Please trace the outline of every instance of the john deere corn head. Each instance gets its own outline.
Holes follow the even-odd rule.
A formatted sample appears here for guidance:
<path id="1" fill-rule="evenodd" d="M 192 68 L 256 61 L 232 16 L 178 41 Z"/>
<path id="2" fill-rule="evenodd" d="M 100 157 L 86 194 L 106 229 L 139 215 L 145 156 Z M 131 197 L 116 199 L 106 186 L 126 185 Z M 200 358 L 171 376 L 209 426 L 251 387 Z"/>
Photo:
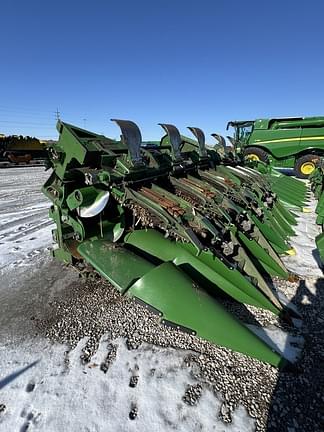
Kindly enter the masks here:
<path id="1" fill-rule="evenodd" d="M 254 168 L 264 175 L 271 186 L 271 190 L 276 193 L 281 202 L 292 211 L 301 211 L 307 213 L 311 210 L 307 206 L 307 202 L 310 196 L 308 188 L 306 184 L 300 180 L 281 173 L 270 165 L 266 164 L 261 161 L 245 161 L 246 165 Z"/>
<path id="2" fill-rule="evenodd" d="M 262 173 L 271 187 L 271 191 L 275 193 L 286 206 L 292 210 L 300 210 L 307 213 L 309 210 L 305 205 L 307 204 L 308 194 L 308 190 L 306 184 L 295 178 L 283 174 L 276 170 L 268 160 L 264 161 L 258 158 L 252 158 L 248 157 L 242 146 L 242 142 L 229 136 L 228 137 L 233 149 L 229 154 L 230 156 L 227 161 L 232 163 L 243 165 L 254 169 Z M 219 145 L 225 149 L 225 139 L 221 136 L 217 134 L 211 134 L 217 140 Z"/>
<path id="3" fill-rule="evenodd" d="M 324 263 L 324 160 L 322 159 L 318 162 L 316 170 L 310 175 L 311 187 L 315 197 L 318 201 L 315 211 L 317 215 L 316 222 L 322 229 L 322 233 L 318 235 L 315 239 L 316 244 L 320 259 L 323 267 Z"/>
<path id="4" fill-rule="evenodd" d="M 175 125 L 161 124 L 165 134 L 159 143 L 143 143 L 139 128 L 131 121 L 113 120 L 121 129 L 121 141 L 116 141 L 58 121 L 59 141 L 49 146 L 49 157 L 54 171 L 42 189 L 53 204 L 49 214 L 56 224 L 53 234 L 57 246 L 53 252 L 54 256 L 73 265 L 81 271 L 92 268 L 116 287 L 122 295 L 127 295 L 157 314 L 164 325 L 174 327 L 277 366 L 285 365 L 285 360 L 223 307 L 221 301 L 224 297 L 243 304 L 265 309 L 289 322 L 294 313 L 285 306 L 267 282 L 269 276 L 288 277 L 288 273 L 279 256 L 293 253 L 288 238 L 294 234 L 295 215 L 284 206 L 273 191 L 267 177 L 255 170 L 238 166 L 233 159 L 226 166 L 215 150 L 206 150 L 204 134 L 199 128 L 190 127 L 194 139 L 182 137 Z"/>

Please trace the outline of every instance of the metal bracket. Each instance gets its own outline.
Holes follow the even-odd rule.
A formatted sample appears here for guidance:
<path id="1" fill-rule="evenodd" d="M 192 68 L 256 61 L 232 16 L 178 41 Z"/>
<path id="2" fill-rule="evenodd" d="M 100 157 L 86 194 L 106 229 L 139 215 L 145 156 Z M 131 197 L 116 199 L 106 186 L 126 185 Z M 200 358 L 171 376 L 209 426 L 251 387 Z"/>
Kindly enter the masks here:
<path id="1" fill-rule="evenodd" d="M 187 127 L 192 133 L 196 138 L 198 142 L 199 146 L 199 155 L 204 158 L 207 157 L 207 152 L 205 144 L 205 135 L 203 131 L 199 128 L 195 127 Z"/>
<path id="2" fill-rule="evenodd" d="M 171 146 L 173 158 L 175 162 L 181 162 L 182 158 L 180 149 L 182 141 L 180 133 L 176 126 L 170 124 L 166 124 L 160 123 L 159 124 L 164 130 L 167 134 L 169 138 Z"/>
<path id="3" fill-rule="evenodd" d="M 234 148 L 235 148 L 236 144 L 235 146 L 235 139 L 234 138 L 230 136 L 226 136 L 226 137 Z"/>
<path id="4" fill-rule="evenodd" d="M 136 303 L 140 305 L 148 310 L 154 314 L 160 316 L 158 317 L 162 317 L 162 312 L 151 305 L 147 303 L 141 299 L 137 297 L 133 296 L 135 297 L 132 297 L 135 302 Z"/>
<path id="5" fill-rule="evenodd" d="M 224 149 L 225 151 L 226 149 L 226 143 L 225 138 L 221 135 L 214 133 L 210 135 L 219 143 L 217 144 L 220 144 Z"/>
<path id="6" fill-rule="evenodd" d="M 161 323 L 167 327 L 169 327 L 173 329 L 179 330 L 183 332 L 194 336 L 196 335 L 196 331 L 195 331 L 191 329 L 168 320 L 163 319 L 162 321 L 161 319 Z"/>
<path id="7" fill-rule="evenodd" d="M 142 138 L 140 130 L 138 126 L 133 122 L 128 120 L 112 119 L 110 120 L 114 122 L 120 127 L 123 139 L 128 148 L 131 160 L 134 166 L 139 165 L 143 163 L 140 151 L 142 142 Z"/>

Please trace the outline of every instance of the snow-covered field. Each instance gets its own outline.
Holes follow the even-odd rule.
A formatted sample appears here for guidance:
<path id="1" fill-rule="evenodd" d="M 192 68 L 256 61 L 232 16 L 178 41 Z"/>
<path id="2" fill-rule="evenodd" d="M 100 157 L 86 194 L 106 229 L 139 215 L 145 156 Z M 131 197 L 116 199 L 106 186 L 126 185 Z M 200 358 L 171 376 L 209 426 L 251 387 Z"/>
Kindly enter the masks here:
<path id="1" fill-rule="evenodd" d="M 0 169 L 0 432 L 21 431 L 71 432 L 164 431 L 213 431 L 236 432 L 253 431 L 258 427 L 257 415 L 252 418 L 242 404 L 237 404 L 231 415 L 231 423 L 223 423 L 221 416 L 225 407 L 226 392 L 218 391 L 218 387 L 202 379 L 187 362 L 188 356 L 196 354 L 189 350 L 155 346 L 145 342 L 135 349 L 128 349 L 124 337 L 112 338 L 109 333 L 103 334 L 89 364 L 82 362 L 80 358 L 88 339 L 81 339 L 72 351 L 66 344 L 52 342 L 44 337 L 35 323 L 39 316 L 47 317 L 49 303 L 72 291 L 79 280 L 74 271 L 54 261 L 49 254 L 51 243 L 51 223 L 47 217 L 49 203 L 39 190 L 49 175 L 43 168 Z M 309 305 L 318 293 L 318 280 L 322 275 L 316 259 L 314 237 L 318 231 L 313 213 L 301 215 L 297 229 L 298 235 L 292 242 L 298 253 L 285 259 L 288 268 L 304 277 L 309 294 L 302 298 L 302 304 Z M 300 352 L 301 344 L 300 335 L 290 335 L 288 339 L 280 329 L 273 325 L 265 330 L 265 337 L 273 339 L 274 343 L 289 357 L 293 357 Z M 269 414 L 268 430 L 304 431 L 303 426 L 291 419 L 291 423 L 271 428 L 272 418 Z M 186 398 L 186 391 L 197 386 L 199 395 L 190 404 Z M 289 300 L 296 298 L 297 285 L 292 283 L 287 289 Z M 203 361 L 201 355 L 196 357 L 197 365 Z M 106 362 L 107 368 L 104 372 L 100 365 Z M 273 375 L 280 384 L 280 375 Z M 54 327 L 61 326 L 59 319 Z"/>
<path id="2" fill-rule="evenodd" d="M 12 168 L 0 170 L 0 272 L 7 267 L 11 269 L 27 263 L 38 254 L 43 254 L 45 248 L 51 246 L 51 231 L 49 227 L 52 224 L 48 217 L 49 202 L 45 198 L 40 189 L 40 187 L 48 175 L 43 168 Z"/>

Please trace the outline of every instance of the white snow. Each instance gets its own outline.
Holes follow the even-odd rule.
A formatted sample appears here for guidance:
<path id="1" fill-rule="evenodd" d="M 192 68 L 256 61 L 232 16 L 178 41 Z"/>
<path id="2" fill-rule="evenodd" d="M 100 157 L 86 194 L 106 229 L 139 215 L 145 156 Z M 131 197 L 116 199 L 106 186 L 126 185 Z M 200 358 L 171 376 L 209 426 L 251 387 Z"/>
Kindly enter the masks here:
<path id="1" fill-rule="evenodd" d="M 275 326 L 271 326 L 264 328 L 253 325 L 247 325 L 250 329 L 252 331 L 263 340 L 277 352 L 283 356 L 286 359 L 292 362 L 292 363 L 296 361 L 300 355 L 304 344 L 304 339 L 301 337 L 294 336 L 287 333 Z"/>
<path id="2" fill-rule="evenodd" d="M 44 167 L 28 167 L 20 168 L 0 169 L 0 274 L 4 271 L 9 271 L 18 266 L 27 265 L 39 254 L 43 254 L 45 249 L 51 246 L 52 242 L 51 231 L 50 225 L 54 226 L 48 217 L 48 211 L 50 203 L 41 192 L 41 187 L 45 181 L 49 176 L 49 172 L 45 172 Z"/>
<path id="3" fill-rule="evenodd" d="M 108 337 L 104 337 L 95 356 L 89 365 L 84 366 L 80 362 L 80 352 L 86 341 L 80 341 L 79 345 L 69 354 L 69 366 L 63 362 L 66 347 L 59 345 L 53 345 L 43 340 L 27 341 L 18 348 L 8 346 L 0 348 L 1 366 L 1 378 L 7 377 L 34 362 L 38 362 L 1 389 L 0 378 L 0 402 L 6 404 L 6 411 L 0 418 L 0 431 L 17 431 L 30 423 L 30 428 L 48 432 L 67 431 L 124 431 L 159 432 L 176 430 L 180 432 L 195 431 L 246 432 L 255 430 L 254 420 L 248 416 L 244 408 L 240 407 L 233 413 L 233 423 L 227 426 L 218 419 L 218 414 L 222 400 L 205 387 L 197 406 L 188 406 L 182 399 L 187 386 L 196 382 L 183 362 L 186 352 L 172 349 L 157 348 L 144 344 L 136 351 L 129 351 L 123 340 L 113 341 L 118 345 L 117 356 L 105 375 L 98 367 L 107 354 Z M 128 419 L 132 402 L 138 407 L 138 417 L 134 420 Z M 135 373 L 139 378 L 136 388 L 129 387 L 129 379 Z M 33 392 L 26 392 L 27 384 L 35 384 Z"/>
<path id="4" fill-rule="evenodd" d="M 307 208 L 311 209 L 310 213 L 293 212 L 298 215 L 298 226 L 293 227 L 296 233 L 296 236 L 292 237 L 290 241 L 291 245 L 296 249 L 296 256 L 288 256 L 283 258 L 283 261 L 288 269 L 292 272 L 302 277 L 322 277 L 323 275 L 322 271 L 319 266 L 318 256 L 315 243 L 315 237 L 321 232 L 321 228 L 316 223 L 316 215 L 315 210 L 316 204 L 316 200 L 312 197 L 307 204 Z"/>

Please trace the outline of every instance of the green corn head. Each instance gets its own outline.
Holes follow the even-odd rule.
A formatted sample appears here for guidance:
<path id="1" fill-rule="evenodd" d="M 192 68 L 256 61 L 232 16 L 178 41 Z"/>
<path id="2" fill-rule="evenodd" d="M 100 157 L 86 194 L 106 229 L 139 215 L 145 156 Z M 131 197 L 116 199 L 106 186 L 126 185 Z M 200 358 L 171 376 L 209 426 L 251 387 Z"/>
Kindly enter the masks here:
<path id="1" fill-rule="evenodd" d="M 315 211 L 317 215 L 316 223 L 321 226 L 323 232 L 324 231 L 324 169 L 324 161 L 322 158 L 317 165 L 317 167 L 314 172 L 310 175 L 309 179 L 311 183 L 311 188 L 314 195 L 317 200 L 317 205 Z M 315 237 L 315 241 L 322 266 L 324 262 L 324 232 Z"/>
<path id="2" fill-rule="evenodd" d="M 288 277 L 288 273 L 279 255 L 294 253 L 288 239 L 294 234 L 295 216 L 273 190 L 284 179 L 270 173 L 266 175 L 250 167 L 239 166 L 233 157 L 228 165 L 222 164 L 216 150 L 206 149 L 204 133 L 198 128 L 189 128 L 195 139 L 181 136 L 177 128 L 169 124 L 161 124 L 165 134 L 159 143 L 142 142 L 141 132 L 134 122 L 123 120 L 113 120 L 121 129 L 121 141 L 116 141 L 59 121 L 57 126 L 60 136 L 59 141 L 49 146 L 49 156 L 53 171 L 42 190 L 52 202 L 50 216 L 57 225 L 52 234 L 57 245 L 53 252 L 54 256 L 79 268 L 90 265 L 104 278 L 111 282 L 121 293 L 143 304 L 159 316 L 164 325 L 174 327 L 277 366 L 283 365 L 285 360 L 223 307 L 221 299 L 225 297 L 241 303 L 268 310 L 290 322 L 294 312 L 281 303 L 277 294 L 267 282 L 269 276 Z M 291 206 L 298 209 L 305 201 L 304 189 L 296 187 L 298 197 Z M 286 185 L 293 187 L 290 180 Z"/>

